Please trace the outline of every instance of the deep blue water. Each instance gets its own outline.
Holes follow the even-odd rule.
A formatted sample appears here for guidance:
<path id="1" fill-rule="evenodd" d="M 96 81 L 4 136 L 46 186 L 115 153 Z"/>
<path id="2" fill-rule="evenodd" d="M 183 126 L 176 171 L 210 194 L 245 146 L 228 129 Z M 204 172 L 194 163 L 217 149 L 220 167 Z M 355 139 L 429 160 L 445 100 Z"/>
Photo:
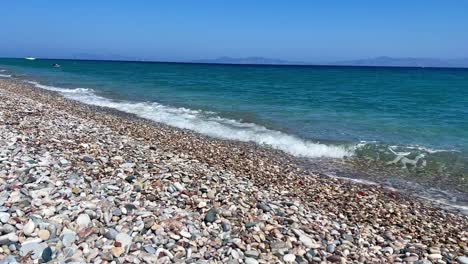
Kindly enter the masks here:
<path id="1" fill-rule="evenodd" d="M 468 121 L 468 69 L 298 66 L 214 65 L 196 64 L 53 60 L 0 59 L 0 74 L 13 75 L 24 80 L 34 81 L 37 86 L 62 92 L 65 96 L 88 103 L 112 107 L 177 127 L 186 128 L 215 137 L 267 144 L 297 156 L 313 158 L 320 157 L 341 158 L 345 156 L 374 161 L 382 166 L 407 172 L 432 174 L 430 180 L 453 181 L 454 188 L 463 190 L 467 185 Z M 54 63 L 60 63 L 60 68 L 50 67 Z"/>

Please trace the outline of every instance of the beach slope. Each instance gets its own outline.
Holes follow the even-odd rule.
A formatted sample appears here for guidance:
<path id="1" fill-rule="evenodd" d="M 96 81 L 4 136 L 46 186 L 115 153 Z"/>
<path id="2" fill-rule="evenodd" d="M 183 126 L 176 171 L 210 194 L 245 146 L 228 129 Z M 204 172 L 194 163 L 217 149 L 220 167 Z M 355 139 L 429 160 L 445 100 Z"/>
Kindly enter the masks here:
<path id="1" fill-rule="evenodd" d="M 176 129 L 108 109 L 93 107 L 68 100 L 53 92 L 41 90 L 17 81 L 0 80 L 0 263 L 28 263 L 38 259 L 44 262 L 129 263 L 276 263 L 365 262 L 369 263 L 429 261 L 433 263 L 468 263 L 468 218 L 462 214 L 435 208 L 430 202 L 375 186 L 358 184 L 343 180 L 324 177 L 303 170 L 291 157 L 255 145 L 211 139 L 185 130 Z"/>

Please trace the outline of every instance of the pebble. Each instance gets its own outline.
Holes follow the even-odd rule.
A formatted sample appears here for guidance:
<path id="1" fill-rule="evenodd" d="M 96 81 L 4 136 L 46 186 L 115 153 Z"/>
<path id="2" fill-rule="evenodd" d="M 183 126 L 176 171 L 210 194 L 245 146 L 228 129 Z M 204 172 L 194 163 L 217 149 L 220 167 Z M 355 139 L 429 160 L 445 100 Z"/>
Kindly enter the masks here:
<path id="1" fill-rule="evenodd" d="M 442 255 L 437 253 L 435 254 L 429 254 L 428 257 L 431 261 L 438 260 L 442 259 Z"/>
<path id="2" fill-rule="evenodd" d="M 283 260 L 288 263 L 291 263 L 295 261 L 296 257 L 294 254 L 286 254 L 285 256 L 284 254 Z"/>
<path id="3" fill-rule="evenodd" d="M 247 257 L 244 261 L 245 261 L 245 264 L 257 264 L 259 263 L 256 259 Z"/>
<path id="4" fill-rule="evenodd" d="M 6 224 L 10 218 L 10 214 L 5 212 L 0 212 L 0 221 L 4 224 Z"/>
<path id="5" fill-rule="evenodd" d="M 44 262 L 48 262 L 52 260 L 52 249 L 50 247 L 46 247 L 43 251 L 41 257 Z"/>
<path id="6" fill-rule="evenodd" d="M 215 208 L 211 208 L 206 214 L 204 220 L 207 223 L 212 223 L 216 220 L 217 216 L 217 212 Z"/>
<path id="7" fill-rule="evenodd" d="M 463 264 L 468 264 L 468 256 L 460 256 L 456 259 L 458 263 Z"/>
<path id="8" fill-rule="evenodd" d="M 81 229 L 85 228 L 89 226 L 91 222 L 89 215 L 85 214 L 80 214 L 77 219 L 76 222 L 79 228 Z"/>
<path id="9" fill-rule="evenodd" d="M 121 247 L 123 248 L 127 248 L 131 245 L 132 241 L 132 237 L 131 237 L 126 233 L 118 233 L 115 239 L 116 241 L 121 243 Z"/>
<path id="10" fill-rule="evenodd" d="M 126 251 L 121 247 L 112 247 L 111 251 L 113 256 L 118 258 L 119 257 Z"/>
<path id="11" fill-rule="evenodd" d="M 41 240 L 45 241 L 49 239 L 50 237 L 50 231 L 46 230 L 39 230 L 38 232 L 38 236 Z"/>
<path id="12" fill-rule="evenodd" d="M 114 240 L 115 240 L 117 235 L 118 235 L 118 231 L 114 230 L 116 229 L 110 228 L 109 229 L 104 235 L 107 239 Z"/>
<path id="13" fill-rule="evenodd" d="M 70 230 L 66 230 L 62 232 L 63 236 L 62 238 L 62 242 L 65 247 L 69 247 L 73 245 L 76 240 L 76 233 Z"/>
<path id="14" fill-rule="evenodd" d="M 257 259 L 258 258 L 260 254 L 257 251 L 253 250 L 247 250 L 249 251 L 245 251 L 244 254 L 244 255 L 248 257 L 255 258 Z"/>
<path id="15" fill-rule="evenodd" d="M 36 226 L 34 222 L 31 220 L 29 220 L 23 227 L 23 231 L 24 235 L 28 236 L 32 235 L 32 234 L 34 231 Z"/>
<path id="16" fill-rule="evenodd" d="M 305 235 L 300 235 L 299 240 L 303 243 L 306 248 L 310 248 L 314 249 L 319 248 L 322 246 L 311 239 L 311 238 Z"/>

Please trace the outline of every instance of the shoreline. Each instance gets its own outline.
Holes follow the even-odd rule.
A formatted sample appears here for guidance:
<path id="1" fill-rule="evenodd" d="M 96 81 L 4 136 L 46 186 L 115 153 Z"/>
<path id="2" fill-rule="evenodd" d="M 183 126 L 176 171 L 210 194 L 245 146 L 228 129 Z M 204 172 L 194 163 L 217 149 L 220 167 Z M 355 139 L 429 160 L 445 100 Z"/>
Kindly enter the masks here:
<path id="1" fill-rule="evenodd" d="M 106 131 L 109 135 L 126 137 L 137 146 L 149 151 L 169 153 L 188 164 L 196 164 L 216 174 L 227 173 L 232 181 L 246 182 L 247 199 L 231 206 L 251 208 L 244 212 L 253 219 L 232 220 L 230 216 L 218 216 L 219 225 L 226 219 L 231 223 L 232 230 L 242 230 L 241 240 L 245 235 L 247 243 L 234 246 L 229 253 L 223 251 L 215 255 L 218 260 L 235 260 L 242 252 L 245 260 L 261 262 L 274 260 L 285 261 L 293 255 L 297 263 L 299 258 L 310 262 L 327 260 L 331 262 L 347 260 L 356 261 L 402 261 L 416 259 L 455 261 L 457 256 L 467 255 L 466 234 L 468 227 L 468 217 L 455 213 L 435 208 L 433 203 L 381 187 L 354 183 L 349 180 L 336 179 L 312 173 L 301 165 L 301 160 L 272 149 L 267 149 L 254 144 L 209 138 L 187 130 L 173 128 L 116 110 L 87 105 L 67 99 L 55 92 L 40 90 L 24 83 L 0 79 L 0 96 L 14 102 L 30 102 L 33 109 L 39 104 L 56 115 L 59 110 L 63 116 L 80 121 L 84 124 L 98 124 L 98 130 Z M 206 217 L 212 208 L 223 208 L 223 199 L 207 198 L 202 195 L 205 206 L 198 208 L 188 206 L 188 210 Z M 257 222 L 266 223 L 280 217 L 274 226 L 284 231 L 288 239 L 267 233 Z M 264 241 L 278 241 L 286 243 L 288 254 L 274 253 L 276 245 Z M 239 187 L 219 182 L 228 197 Z M 93 176 L 108 180 L 118 176 L 100 172 Z M 290 217 L 274 215 L 270 211 L 280 211 L 278 204 L 286 208 L 284 213 Z M 140 198 L 142 202 L 155 195 L 149 190 Z M 146 181 L 155 182 L 161 174 L 150 174 Z M 201 229 L 214 226 L 214 223 L 194 224 Z M 149 164 L 141 155 L 135 154 L 145 166 Z M 179 192 L 187 191 L 196 193 L 196 189 L 180 188 Z M 14 117 L 16 109 L 6 108 Z M 189 184 L 198 185 L 197 181 L 189 179 Z M 251 228 L 256 231 L 251 234 L 245 232 Z M 192 179 L 207 177 L 199 174 Z M 244 226 L 256 221 L 253 227 Z M 257 254 L 249 252 L 253 246 Z M 175 202 L 167 198 L 166 203 Z M 46 113 L 42 118 L 49 119 Z M 267 205 L 263 204 L 263 200 L 268 201 Z M 79 169 L 83 165 L 77 162 Z M 161 247 L 170 251 L 174 249 Z M 334 250 L 327 249 L 334 246 Z"/>
<path id="2" fill-rule="evenodd" d="M 247 142 L 234 139 L 225 139 L 214 137 L 188 129 L 176 127 L 139 116 L 138 114 L 126 112 L 115 108 L 85 103 L 65 96 L 58 91 L 42 88 L 37 82 L 20 79 L 16 81 L 28 86 L 32 89 L 64 98 L 70 102 L 86 108 L 94 112 L 100 112 L 130 121 L 142 122 L 146 126 L 153 126 L 170 134 L 177 134 L 181 132 L 196 141 L 210 142 L 217 146 L 230 149 L 236 149 L 240 147 L 243 152 L 260 152 L 263 157 L 267 157 L 274 166 L 280 166 L 287 164 L 291 167 L 300 169 L 303 176 L 312 175 L 320 177 L 339 179 L 352 183 L 371 185 L 388 190 L 392 192 L 397 192 L 408 199 L 415 198 L 429 201 L 435 207 L 454 212 L 462 213 L 468 217 L 468 193 L 460 191 L 460 187 L 443 188 L 439 183 L 435 188 L 431 183 L 429 178 L 421 181 L 413 181 L 399 171 L 382 167 L 385 163 L 375 168 L 369 168 L 367 164 L 360 164 L 365 160 L 358 160 L 351 156 L 342 159 L 328 158 L 316 158 L 298 157 L 284 151 L 268 145 L 261 145 L 255 142 Z M 163 142 L 165 146 L 170 146 L 170 150 L 180 151 L 180 146 L 174 146 L 170 140 Z M 229 150 L 222 156 L 229 157 Z M 395 175 L 393 179 L 387 175 Z"/>

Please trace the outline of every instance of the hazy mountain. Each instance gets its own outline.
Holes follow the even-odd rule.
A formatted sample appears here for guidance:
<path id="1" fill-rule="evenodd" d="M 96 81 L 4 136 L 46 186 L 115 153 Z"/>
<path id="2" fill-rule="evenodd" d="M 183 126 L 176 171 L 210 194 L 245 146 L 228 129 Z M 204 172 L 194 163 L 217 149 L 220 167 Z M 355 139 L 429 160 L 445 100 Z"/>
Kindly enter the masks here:
<path id="1" fill-rule="evenodd" d="M 191 62 L 198 63 L 209 63 L 230 64 L 299 64 L 297 63 L 279 59 L 275 59 L 260 57 L 247 57 L 243 58 L 223 57 L 218 57 L 220 58 L 212 59 L 196 60 Z"/>
<path id="2" fill-rule="evenodd" d="M 367 59 L 344 61 L 335 62 L 330 64 L 337 65 L 362 66 L 382 66 L 405 67 L 468 67 L 468 58 L 460 59 L 447 59 L 425 58 L 410 58 L 412 57 L 404 58 L 396 58 L 383 56 L 379 57 Z"/>

